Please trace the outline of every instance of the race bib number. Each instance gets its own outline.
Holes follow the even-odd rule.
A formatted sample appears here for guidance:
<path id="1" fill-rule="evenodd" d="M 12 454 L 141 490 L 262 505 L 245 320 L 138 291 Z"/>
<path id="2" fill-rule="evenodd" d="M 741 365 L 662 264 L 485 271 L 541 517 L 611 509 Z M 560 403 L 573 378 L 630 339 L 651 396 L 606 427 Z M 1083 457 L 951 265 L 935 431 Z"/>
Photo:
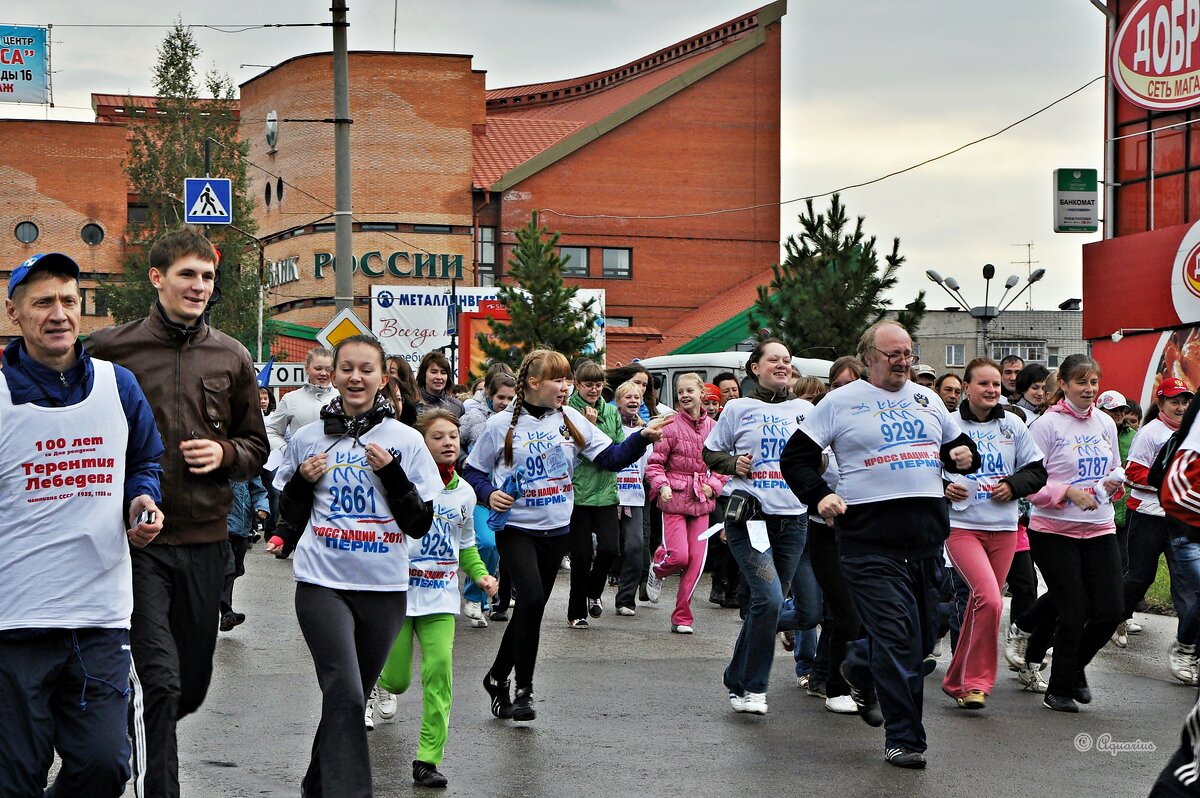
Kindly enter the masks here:
<path id="1" fill-rule="evenodd" d="M 569 464 L 561 446 L 553 446 L 542 452 L 539 456 L 547 477 L 552 480 L 562 480 L 570 478 Z"/>

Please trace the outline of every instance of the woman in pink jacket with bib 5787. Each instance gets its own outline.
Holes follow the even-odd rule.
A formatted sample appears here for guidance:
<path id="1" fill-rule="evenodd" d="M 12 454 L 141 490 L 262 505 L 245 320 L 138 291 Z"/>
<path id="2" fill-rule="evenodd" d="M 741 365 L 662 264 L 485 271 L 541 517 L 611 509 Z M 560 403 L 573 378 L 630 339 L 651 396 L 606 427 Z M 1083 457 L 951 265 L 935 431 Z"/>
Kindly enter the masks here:
<path id="1" fill-rule="evenodd" d="M 704 442 L 716 422 L 705 413 L 702 403 L 705 382 L 694 372 L 677 377 L 676 385 L 679 413 L 664 429 L 662 440 L 656 444 L 645 471 L 652 494 L 658 497 L 658 504 L 663 513 L 663 543 L 654 554 L 647 582 L 647 594 L 656 603 L 662 587 L 662 580 L 671 575 L 682 573 L 671 620 L 673 633 L 692 634 L 693 615 L 690 606 L 691 596 L 703 570 L 708 542 L 699 538 L 708 526 L 709 514 L 729 477 L 711 473 L 703 459 Z"/>

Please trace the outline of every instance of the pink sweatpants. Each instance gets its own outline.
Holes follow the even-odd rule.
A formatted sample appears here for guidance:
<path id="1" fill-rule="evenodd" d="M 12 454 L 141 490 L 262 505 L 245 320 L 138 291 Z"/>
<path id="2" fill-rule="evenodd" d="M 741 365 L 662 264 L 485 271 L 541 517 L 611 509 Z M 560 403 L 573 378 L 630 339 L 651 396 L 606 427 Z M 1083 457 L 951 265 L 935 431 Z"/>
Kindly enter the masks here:
<path id="1" fill-rule="evenodd" d="M 943 682 L 944 689 L 953 696 L 960 697 L 970 690 L 979 690 L 989 695 L 995 684 L 997 669 L 997 638 L 1003 606 L 1001 588 L 1013 560 L 1017 535 L 1012 531 L 993 532 L 953 528 L 945 545 L 950 561 L 972 591 L 964 616 L 957 646 Z"/>
<path id="2" fill-rule="evenodd" d="M 656 550 L 652 563 L 655 574 L 661 578 L 682 573 L 681 581 L 676 596 L 676 605 L 670 621 L 675 625 L 693 625 L 694 618 L 690 605 L 691 597 L 703 571 L 708 549 L 708 540 L 699 540 L 700 535 L 708 528 L 708 516 L 688 516 L 663 512 L 663 544 Z"/>

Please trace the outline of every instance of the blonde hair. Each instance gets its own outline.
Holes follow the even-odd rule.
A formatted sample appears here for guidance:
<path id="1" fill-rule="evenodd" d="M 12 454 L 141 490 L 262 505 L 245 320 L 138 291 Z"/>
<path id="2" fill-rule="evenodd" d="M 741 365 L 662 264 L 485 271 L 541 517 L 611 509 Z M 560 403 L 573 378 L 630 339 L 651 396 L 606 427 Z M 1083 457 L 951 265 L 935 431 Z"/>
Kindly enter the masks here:
<path id="1" fill-rule="evenodd" d="M 677 375 L 675 382 L 676 393 L 678 394 L 679 387 L 681 383 L 688 381 L 694 382 L 698 387 L 702 398 L 705 391 L 705 383 L 698 373 L 692 372 Z"/>
<path id="2" fill-rule="evenodd" d="M 620 398 L 630 393 L 636 393 L 639 397 L 643 397 L 645 393 L 644 388 L 638 383 L 632 380 L 626 380 L 617 387 L 613 395 L 614 401 L 619 401 Z"/>
<path id="3" fill-rule="evenodd" d="M 506 466 L 513 465 L 513 437 L 523 405 L 526 387 L 531 378 L 548 379 L 569 378 L 571 374 L 570 364 L 565 355 L 551 350 L 539 349 L 531 352 L 523 359 L 516 377 L 516 388 L 511 421 L 505 437 L 504 450 L 504 461 Z M 563 416 L 564 424 L 571 438 L 580 450 L 584 449 L 585 441 L 564 411 Z"/>
<path id="4" fill-rule="evenodd" d="M 796 397 L 806 399 L 810 401 L 827 393 L 828 389 L 824 383 L 818 378 L 810 376 L 798 378 L 795 384 L 793 390 Z"/>

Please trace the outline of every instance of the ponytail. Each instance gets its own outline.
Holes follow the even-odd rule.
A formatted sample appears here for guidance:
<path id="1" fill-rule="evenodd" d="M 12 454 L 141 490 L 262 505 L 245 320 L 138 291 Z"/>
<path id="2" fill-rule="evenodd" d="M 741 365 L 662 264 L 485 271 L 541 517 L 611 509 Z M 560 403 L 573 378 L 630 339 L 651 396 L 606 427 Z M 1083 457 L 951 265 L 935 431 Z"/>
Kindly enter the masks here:
<path id="1" fill-rule="evenodd" d="M 545 349 L 538 349 L 531 352 L 523 359 L 516 377 L 516 387 L 511 422 L 506 434 L 503 453 L 505 465 L 511 467 L 513 463 L 513 439 L 523 405 L 526 386 L 530 378 L 546 378 L 551 379 L 570 376 L 571 372 L 569 361 L 560 353 Z M 586 441 L 563 411 L 564 423 L 572 439 L 582 451 Z"/>

